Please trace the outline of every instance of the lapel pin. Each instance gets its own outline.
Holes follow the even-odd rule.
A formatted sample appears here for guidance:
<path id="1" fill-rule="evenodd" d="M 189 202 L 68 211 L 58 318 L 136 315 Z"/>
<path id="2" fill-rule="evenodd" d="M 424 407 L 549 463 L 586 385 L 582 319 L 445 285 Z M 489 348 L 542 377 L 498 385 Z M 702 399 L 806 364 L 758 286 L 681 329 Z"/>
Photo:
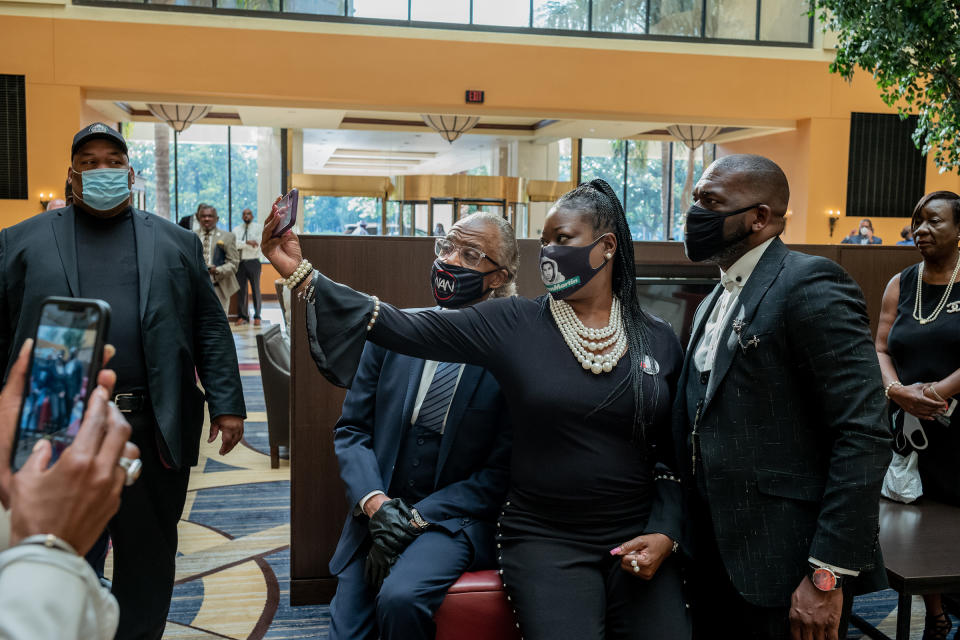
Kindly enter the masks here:
<path id="1" fill-rule="evenodd" d="M 746 322 L 741 319 L 735 319 L 732 324 L 732 328 L 737 338 L 737 342 L 743 352 L 747 351 L 749 347 L 758 347 L 759 343 L 759 338 L 755 335 L 751 336 L 744 344 L 743 339 L 743 331 L 749 323 Z"/>

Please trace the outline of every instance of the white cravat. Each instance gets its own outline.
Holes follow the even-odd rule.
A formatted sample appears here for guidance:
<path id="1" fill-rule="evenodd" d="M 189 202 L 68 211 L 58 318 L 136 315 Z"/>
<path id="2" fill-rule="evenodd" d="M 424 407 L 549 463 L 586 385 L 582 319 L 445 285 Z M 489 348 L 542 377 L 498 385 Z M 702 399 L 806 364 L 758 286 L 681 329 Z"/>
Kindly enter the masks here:
<path id="1" fill-rule="evenodd" d="M 712 370 L 721 333 L 721 329 L 729 323 L 729 317 L 734 308 L 740 293 L 766 250 L 772 242 L 771 238 L 744 254 L 725 272 L 721 270 L 721 284 L 724 288 L 707 319 L 702 337 L 696 347 L 693 358 L 697 371 L 704 372 Z"/>

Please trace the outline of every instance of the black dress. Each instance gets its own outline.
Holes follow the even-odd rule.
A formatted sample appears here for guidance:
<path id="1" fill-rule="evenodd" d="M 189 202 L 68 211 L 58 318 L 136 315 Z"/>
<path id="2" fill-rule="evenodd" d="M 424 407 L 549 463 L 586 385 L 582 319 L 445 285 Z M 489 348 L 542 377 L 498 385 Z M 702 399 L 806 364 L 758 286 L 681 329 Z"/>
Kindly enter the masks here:
<path id="1" fill-rule="evenodd" d="M 960 368 L 960 284 L 955 284 L 947 305 L 934 322 L 922 325 L 912 317 L 916 297 L 918 265 L 912 265 L 901 272 L 897 316 L 888 335 L 888 350 L 894 362 L 899 379 L 905 386 L 919 382 L 932 383 L 942 380 Z M 919 451 L 919 468 L 924 495 L 960 506 L 960 407 L 952 415 L 949 428 L 934 420 L 920 420 L 928 441 L 928 447 Z M 938 305 L 947 285 L 935 285 L 923 283 L 921 316 L 928 317 Z"/>
<path id="2" fill-rule="evenodd" d="M 501 574 L 524 638 L 585 640 L 591 638 L 689 638 L 689 625 L 676 558 L 668 558 L 652 581 L 639 580 L 619 569 L 619 558 L 609 554 L 612 548 L 640 534 L 658 532 L 679 541 L 681 524 L 681 489 L 673 469 L 669 413 L 683 357 L 679 343 L 670 326 L 656 320 L 648 333 L 654 363 L 641 382 L 648 420 L 646 446 L 631 442 L 634 404 L 626 355 L 611 373 L 596 375 L 583 369 L 568 348 L 543 297 L 537 300 L 514 297 L 487 301 L 459 310 L 404 312 L 382 302 L 374 328 L 365 336 L 379 345 L 414 357 L 479 365 L 494 373 L 506 397 L 514 427 L 511 487 L 499 525 Z M 334 383 L 348 383 L 353 371 L 348 364 L 362 345 L 366 323 L 373 306 L 355 297 L 358 293 L 319 277 L 316 303 L 308 306 L 307 323 L 314 357 L 324 374 Z M 602 410 L 596 410 L 617 389 L 620 394 Z"/>

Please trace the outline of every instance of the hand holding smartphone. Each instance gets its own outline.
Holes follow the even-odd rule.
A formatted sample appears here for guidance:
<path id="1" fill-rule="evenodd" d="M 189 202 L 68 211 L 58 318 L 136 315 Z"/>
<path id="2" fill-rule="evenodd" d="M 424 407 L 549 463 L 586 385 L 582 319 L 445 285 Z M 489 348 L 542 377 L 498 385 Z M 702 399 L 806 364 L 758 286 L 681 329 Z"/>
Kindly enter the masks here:
<path id="1" fill-rule="evenodd" d="M 295 225 L 297 219 L 299 195 L 298 189 L 294 188 L 285 195 L 280 200 L 277 204 L 277 209 L 279 220 L 277 225 L 271 237 L 277 238 L 281 237 Z"/>
<path id="2" fill-rule="evenodd" d="M 96 378 L 103 364 L 103 351 L 110 320 L 110 307 L 105 301 L 97 300 L 50 297 L 43 302 L 37 327 L 28 372 L 27 384 L 17 423 L 17 431 L 11 456 L 12 471 L 18 470 L 30 455 L 37 440 L 46 439 L 51 442 L 53 453 L 50 464 L 72 443 L 81 423 L 89 397 L 96 385 Z"/>

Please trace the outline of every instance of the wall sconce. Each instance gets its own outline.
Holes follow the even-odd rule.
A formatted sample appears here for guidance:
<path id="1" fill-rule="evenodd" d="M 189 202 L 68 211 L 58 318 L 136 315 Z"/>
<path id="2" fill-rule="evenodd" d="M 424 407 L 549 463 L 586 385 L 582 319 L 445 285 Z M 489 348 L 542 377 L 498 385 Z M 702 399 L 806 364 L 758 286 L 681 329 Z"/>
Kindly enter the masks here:
<path id="1" fill-rule="evenodd" d="M 40 197 L 41 211 L 45 211 L 47 206 L 51 200 L 55 199 L 55 194 L 51 192 L 52 193 L 45 193 L 41 192 Z"/>
<path id="2" fill-rule="evenodd" d="M 828 217 L 829 227 L 829 234 L 832 239 L 834 232 L 837 223 L 841 215 L 841 210 L 834 210 L 830 209 L 825 213 Z"/>

